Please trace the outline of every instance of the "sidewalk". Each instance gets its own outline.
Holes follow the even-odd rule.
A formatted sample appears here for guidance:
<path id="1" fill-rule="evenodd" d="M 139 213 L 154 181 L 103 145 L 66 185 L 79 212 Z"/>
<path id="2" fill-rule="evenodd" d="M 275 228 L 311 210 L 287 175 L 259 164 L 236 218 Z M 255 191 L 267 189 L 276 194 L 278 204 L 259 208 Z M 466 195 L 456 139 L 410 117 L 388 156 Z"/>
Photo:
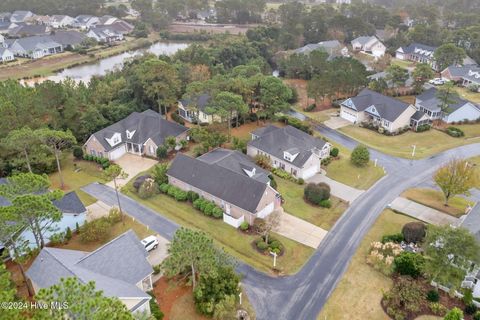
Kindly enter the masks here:
<path id="1" fill-rule="evenodd" d="M 327 231 L 301 219 L 287 213 L 283 212 L 281 215 L 281 219 L 280 226 L 274 231 L 279 234 L 290 239 L 298 242 L 305 245 L 316 249 L 327 233 Z"/>
<path id="2" fill-rule="evenodd" d="M 308 183 L 317 183 L 322 182 L 327 183 L 330 187 L 332 195 L 345 201 L 350 204 L 361 195 L 364 191 L 349 186 L 336 181 L 332 179 L 323 174 L 317 174 L 306 181 Z"/>
<path id="3" fill-rule="evenodd" d="M 426 206 L 422 205 L 410 200 L 401 197 L 397 197 L 391 204 L 391 208 L 395 210 L 430 224 L 439 225 L 457 225 L 460 223 L 460 219 L 454 217 L 439 211 Z"/>

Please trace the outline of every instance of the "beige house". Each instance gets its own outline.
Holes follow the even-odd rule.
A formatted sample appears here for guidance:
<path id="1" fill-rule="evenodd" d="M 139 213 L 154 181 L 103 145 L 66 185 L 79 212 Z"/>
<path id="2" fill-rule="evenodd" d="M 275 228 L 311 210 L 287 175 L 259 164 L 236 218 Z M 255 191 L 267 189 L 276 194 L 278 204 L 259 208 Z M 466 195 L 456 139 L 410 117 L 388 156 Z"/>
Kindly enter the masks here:
<path id="1" fill-rule="evenodd" d="M 187 139 L 188 128 L 176 123 L 165 120 L 158 113 L 151 110 L 147 110 L 141 113 L 134 112 L 124 119 L 91 135 L 84 145 L 84 149 L 86 154 L 107 158 L 111 160 L 116 160 L 126 153 L 130 153 L 142 156 L 156 157 L 156 153 L 159 146 L 163 145 L 166 138 L 172 136 L 176 138 L 177 142 Z"/>
<path id="2" fill-rule="evenodd" d="M 211 153 L 198 158 L 192 158 L 180 153 L 176 156 L 167 172 L 169 183 L 186 191 L 194 191 L 204 198 L 213 201 L 224 210 L 223 221 L 237 228 L 245 221 L 252 225 L 255 218 L 264 218 L 281 206 L 281 198 L 278 192 L 271 187 L 269 183 L 268 173 L 254 164 L 248 157 L 236 151 L 217 149 Z"/>
<path id="3" fill-rule="evenodd" d="M 355 39 L 351 42 L 353 50 L 358 51 L 371 55 L 376 58 L 382 57 L 386 51 L 386 46 L 375 36 L 362 36 Z"/>
<path id="4" fill-rule="evenodd" d="M 302 131 L 291 126 L 281 128 L 271 125 L 266 127 L 258 129 L 251 133 L 252 139 L 247 146 L 247 155 L 254 157 L 258 155 L 264 155 L 270 158 L 271 164 L 274 168 L 280 168 L 297 178 L 307 179 L 320 172 L 322 159 L 329 157 L 331 145 L 323 140 L 314 137 Z"/>
<path id="5" fill-rule="evenodd" d="M 180 117 L 191 123 L 196 123 L 197 121 L 200 123 L 206 123 L 211 124 L 215 122 L 222 122 L 222 118 L 217 115 L 210 113 L 207 108 L 212 96 L 208 94 L 203 94 L 194 99 L 183 99 L 178 102 L 178 113 Z M 234 112 L 234 117 L 236 117 L 236 113 Z"/>
<path id="6" fill-rule="evenodd" d="M 429 119 L 423 112 L 418 110 L 415 106 L 404 102 L 364 88 L 357 96 L 347 99 L 341 103 L 340 116 L 354 124 L 361 123 L 370 123 L 393 134 L 407 127 L 415 129 L 421 125 L 429 123 Z"/>
<path id="7" fill-rule="evenodd" d="M 144 247 L 133 231 L 129 230 L 101 247 L 92 252 L 86 252 L 75 250 L 62 249 L 47 247 L 43 248 L 26 273 L 30 283 L 35 293 L 44 288 L 48 288 L 59 283 L 62 278 L 76 278 L 83 283 L 94 281 L 97 290 L 101 290 L 106 297 L 118 297 L 126 306 L 131 313 L 150 313 L 149 301 L 151 297 L 146 292 L 153 289 L 152 278 L 153 269 L 147 259 L 148 254 Z"/>

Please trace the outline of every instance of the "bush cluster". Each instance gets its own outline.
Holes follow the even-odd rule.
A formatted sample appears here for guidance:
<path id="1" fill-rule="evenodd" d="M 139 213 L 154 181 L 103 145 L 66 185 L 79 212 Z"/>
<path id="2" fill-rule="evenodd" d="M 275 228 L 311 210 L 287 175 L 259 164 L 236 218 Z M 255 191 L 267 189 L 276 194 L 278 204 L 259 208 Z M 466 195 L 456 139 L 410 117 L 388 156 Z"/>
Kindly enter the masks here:
<path id="1" fill-rule="evenodd" d="M 415 278 L 419 277 L 423 273 L 423 269 L 425 262 L 424 257 L 418 254 L 411 252 L 406 252 L 404 251 L 394 258 L 393 267 L 395 272 L 401 275 L 406 275 Z"/>
<path id="2" fill-rule="evenodd" d="M 351 154 L 351 162 L 356 166 L 361 167 L 366 166 L 369 162 L 370 158 L 370 154 L 369 151 L 366 146 L 362 145 L 357 145 L 354 149 Z"/>
<path id="3" fill-rule="evenodd" d="M 223 209 L 222 209 L 216 205 L 213 201 L 210 201 L 204 198 L 197 198 L 193 203 L 194 208 L 201 211 L 202 212 L 207 216 L 211 216 L 215 218 L 219 219 L 223 217 Z"/>
<path id="4" fill-rule="evenodd" d="M 411 243 L 415 243 L 423 241 L 424 238 L 426 234 L 426 229 L 425 225 L 421 222 L 411 222 L 406 224 L 405 224 L 402 229 L 402 233 L 406 242 Z"/>
<path id="5" fill-rule="evenodd" d="M 122 216 L 119 210 L 115 208 L 113 208 L 108 215 L 92 221 L 86 222 L 81 226 L 79 231 L 80 241 L 86 243 L 91 242 L 104 241 L 108 238 L 110 234 L 111 226 L 121 221 L 122 220 Z"/>
<path id="6" fill-rule="evenodd" d="M 161 192 L 170 196 L 174 198 L 175 200 L 180 201 L 187 201 L 188 197 L 187 192 L 175 186 L 165 183 L 161 184 L 159 188 Z"/>
<path id="7" fill-rule="evenodd" d="M 83 159 L 84 155 L 83 148 L 80 146 L 74 146 L 73 149 L 73 156 L 78 160 Z"/>
<path id="8" fill-rule="evenodd" d="M 423 124 L 423 125 L 418 126 L 415 131 L 418 132 L 423 132 L 427 131 L 431 129 L 431 125 L 427 124 Z"/>
<path id="9" fill-rule="evenodd" d="M 324 183 L 317 183 L 319 184 L 312 183 L 308 183 L 304 189 L 304 196 L 306 200 L 316 205 L 320 205 L 320 206 L 329 208 L 331 205 L 329 198 L 330 198 L 330 188 L 328 184 Z"/>
<path id="10" fill-rule="evenodd" d="M 437 302 L 430 302 L 429 305 L 430 310 L 436 315 L 440 316 L 444 316 L 447 313 L 448 309 L 443 305 Z"/>
<path id="11" fill-rule="evenodd" d="M 283 244 L 278 240 L 272 237 L 268 237 L 268 243 L 266 242 L 264 237 L 259 238 L 261 239 L 256 240 L 255 244 L 256 244 L 257 249 L 263 252 L 269 251 L 270 252 L 274 252 L 278 254 L 279 254 L 284 251 L 283 250 Z"/>
<path id="12" fill-rule="evenodd" d="M 330 156 L 336 158 L 339 154 L 339 149 L 335 147 L 331 149 L 330 152 Z"/>
<path id="13" fill-rule="evenodd" d="M 438 302 L 440 298 L 438 290 L 433 289 L 428 291 L 426 297 L 428 301 L 433 302 Z"/>
<path id="14" fill-rule="evenodd" d="M 174 112 L 170 114 L 172 115 L 171 116 L 172 120 L 182 125 L 185 125 L 185 121 L 180 115 L 175 112 Z"/>
<path id="15" fill-rule="evenodd" d="M 465 135 L 463 131 L 460 129 L 456 127 L 451 127 L 453 126 L 446 128 L 446 133 L 451 136 L 454 137 L 463 137 Z"/>
<path id="16" fill-rule="evenodd" d="M 138 194 L 140 198 L 145 199 L 149 198 L 157 194 L 158 194 L 159 190 L 158 184 L 155 182 L 153 178 L 146 178 L 140 186 L 138 190 Z"/>
<path id="17" fill-rule="evenodd" d="M 395 136 L 406 132 L 410 130 L 410 127 L 408 126 L 403 127 L 393 132 L 385 130 L 384 128 L 370 122 L 363 122 L 359 125 L 362 127 L 379 133 L 388 136 Z"/>
<path id="18" fill-rule="evenodd" d="M 321 165 L 323 166 L 327 166 L 331 163 L 332 159 L 332 157 L 330 156 L 327 157 L 322 159 L 321 161 Z"/>
<path id="19" fill-rule="evenodd" d="M 284 116 L 279 117 L 279 119 L 278 120 L 283 122 L 288 125 L 290 125 L 302 131 L 311 135 L 313 132 L 313 131 L 310 125 L 296 118 L 284 115 Z"/>
<path id="20" fill-rule="evenodd" d="M 280 177 L 281 178 L 294 182 L 295 182 L 301 185 L 305 182 L 303 178 L 296 178 L 292 175 L 286 171 L 280 168 L 272 168 L 271 171 L 274 174 Z"/>
<path id="21" fill-rule="evenodd" d="M 398 233 L 396 234 L 384 235 L 382 238 L 381 242 L 384 243 L 391 242 L 398 243 L 402 243 L 400 242 L 404 241 L 404 237 L 402 233 Z"/>
<path id="22" fill-rule="evenodd" d="M 150 299 L 149 303 L 151 315 L 154 319 L 158 320 L 162 320 L 164 316 L 163 312 L 161 311 L 156 299 L 155 294 L 154 296 L 153 291 L 148 291 L 147 293 L 153 298 L 151 299 Z"/>
<path id="23" fill-rule="evenodd" d="M 316 106 L 315 104 L 312 104 L 308 105 L 305 109 L 304 107 L 304 111 L 309 112 L 311 112 L 315 110 Z"/>
<path id="24" fill-rule="evenodd" d="M 111 164 L 109 159 L 107 158 L 94 156 L 92 155 L 87 154 L 83 156 L 83 159 L 87 161 L 92 161 L 97 163 L 101 165 L 103 169 L 107 169 Z"/>
<path id="25" fill-rule="evenodd" d="M 249 224 L 245 221 L 240 224 L 240 229 L 243 231 L 247 231 L 249 228 Z"/>
<path id="26" fill-rule="evenodd" d="M 158 147 L 156 151 L 157 158 L 162 159 L 163 159 L 167 158 L 168 154 L 168 148 L 166 146 L 162 145 Z"/>

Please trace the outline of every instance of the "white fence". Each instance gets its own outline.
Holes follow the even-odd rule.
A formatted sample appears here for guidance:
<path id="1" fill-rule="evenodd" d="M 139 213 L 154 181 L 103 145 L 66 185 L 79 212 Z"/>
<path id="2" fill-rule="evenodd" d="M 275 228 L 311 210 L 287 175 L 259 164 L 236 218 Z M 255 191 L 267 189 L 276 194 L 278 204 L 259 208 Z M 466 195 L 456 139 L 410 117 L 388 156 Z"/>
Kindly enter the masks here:
<path id="1" fill-rule="evenodd" d="M 446 287 L 433 281 L 431 283 L 432 286 L 436 287 L 441 290 L 448 293 L 450 292 L 450 288 Z M 456 290 L 455 290 L 453 294 L 456 297 L 460 299 L 462 299 L 464 295 Z M 473 300 L 473 304 L 478 308 L 480 308 L 480 302 Z"/>
<path id="2" fill-rule="evenodd" d="M 240 218 L 237 219 L 225 213 L 223 215 L 223 221 L 228 224 L 236 228 L 238 228 L 243 221 L 244 223 L 244 218 L 243 214 Z"/>

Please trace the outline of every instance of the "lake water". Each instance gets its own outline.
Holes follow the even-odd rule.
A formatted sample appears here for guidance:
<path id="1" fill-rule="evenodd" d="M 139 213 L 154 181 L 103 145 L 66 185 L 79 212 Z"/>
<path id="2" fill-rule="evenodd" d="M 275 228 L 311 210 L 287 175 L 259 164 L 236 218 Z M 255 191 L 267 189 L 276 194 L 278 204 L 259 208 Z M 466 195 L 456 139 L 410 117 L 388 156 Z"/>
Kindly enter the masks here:
<path id="1" fill-rule="evenodd" d="M 113 70 L 123 68 L 124 62 L 129 59 L 143 55 L 146 53 L 152 53 L 158 56 L 161 55 L 172 55 L 178 51 L 187 48 L 189 44 L 185 43 L 163 42 L 156 42 L 149 47 L 123 53 L 102 59 L 93 63 L 85 64 L 71 68 L 67 68 L 57 74 L 44 78 L 29 79 L 27 82 L 29 84 L 42 82 L 46 80 L 51 80 L 57 82 L 70 78 L 77 82 L 83 81 L 83 82 L 88 83 L 93 76 L 102 76 Z"/>

